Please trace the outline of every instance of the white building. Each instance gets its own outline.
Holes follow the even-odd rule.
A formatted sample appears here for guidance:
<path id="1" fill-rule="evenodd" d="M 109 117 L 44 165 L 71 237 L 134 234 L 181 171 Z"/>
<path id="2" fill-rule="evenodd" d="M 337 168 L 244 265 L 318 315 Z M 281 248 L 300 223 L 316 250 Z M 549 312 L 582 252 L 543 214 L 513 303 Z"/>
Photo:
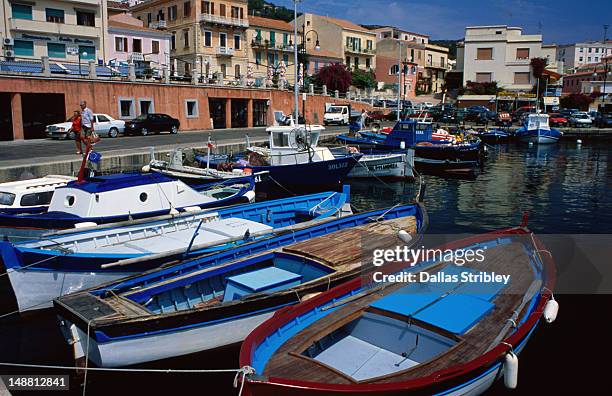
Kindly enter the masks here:
<path id="1" fill-rule="evenodd" d="M 531 72 L 530 62 L 532 58 L 549 58 L 549 64 L 548 69 L 557 71 L 558 66 L 555 60 L 555 45 L 542 45 L 542 35 L 523 35 L 521 27 L 510 27 L 503 25 L 497 26 L 481 26 L 467 27 L 463 46 L 458 46 L 457 61 L 457 70 L 463 71 L 463 86 L 469 81 L 476 82 L 496 82 L 506 90 L 526 91 L 531 89 L 535 80 Z"/>
<path id="2" fill-rule="evenodd" d="M 0 19 L 2 26 L 0 31 L 3 41 L 3 55 L 17 58 L 35 58 L 39 59 L 43 56 L 47 56 L 52 59 L 77 62 L 80 56 L 81 60 L 107 60 L 107 0 L 39 0 L 35 1 L 21 0 L 2 0 L 3 4 L 0 8 Z"/>
<path id="3" fill-rule="evenodd" d="M 567 71 L 569 71 L 586 64 L 591 64 L 598 63 L 607 55 L 612 55 L 612 41 L 602 42 L 604 41 L 594 41 L 558 46 L 556 53 L 556 59 L 563 62 Z"/>

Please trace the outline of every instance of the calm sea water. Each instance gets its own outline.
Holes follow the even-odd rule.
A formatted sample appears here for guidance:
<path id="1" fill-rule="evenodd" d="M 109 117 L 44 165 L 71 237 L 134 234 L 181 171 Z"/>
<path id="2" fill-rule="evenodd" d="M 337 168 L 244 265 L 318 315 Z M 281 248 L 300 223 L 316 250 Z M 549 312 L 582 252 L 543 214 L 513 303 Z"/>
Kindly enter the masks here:
<path id="1" fill-rule="evenodd" d="M 540 234 L 604 234 L 612 232 L 612 145 L 601 142 L 578 145 L 570 142 L 549 146 L 504 145 L 491 148 L 485 170 L 473 180 L 424 176 L 426 187 L 425 201 L 430 219 L 430 233 L 476 233 L 518 225 L 525 211 L 530 214 L 529 228 Z M 595 387 L 597 379 L 606 377 L 595 372 L 604 368 L 591 359 L 601 349 L 601 345 L 591 341 L 607 339 L 609 326 L 601 310 L 607 311 L 612 299 L 608 296 L 564 295 L 556 297 L 561 306 L 558 320 L 552 325 L 540 325 L 520 357 L 519 388 L 514 394 L 539 393 L 568 393 L 576 390 L 602 393 Z M 72 354 L 61 337 L 51 311 L 0 321 L 0 361 L 61 365 L 71 365 Z M 88 375 L 87 394 L 173 393 L 178 394 L 231 395 L 236 393 L 231 386 L 233 375 L 92 373 Z M 359 211 L 413 202 L 416 187 L 413 183 L 393 182 L 386 183 L 375 181 L 352 182 L 352 205 Z M 229 347 L 222 350 L 155 363 L 145 366 L 158 368 L 237 368 L 238 347 Z M 13 303 L 6 277 L 0 277 L 0 312 L 9 312 Z M 78 394 L 82 392 L 82 378 L 71 373 L 71 391 L 62 393 Z M 56 373 L 49 370 L 4 369 L 0 367 L 0 373 Z M 490 390 L 490 394 L 509 394 L 500 383 Z"/>

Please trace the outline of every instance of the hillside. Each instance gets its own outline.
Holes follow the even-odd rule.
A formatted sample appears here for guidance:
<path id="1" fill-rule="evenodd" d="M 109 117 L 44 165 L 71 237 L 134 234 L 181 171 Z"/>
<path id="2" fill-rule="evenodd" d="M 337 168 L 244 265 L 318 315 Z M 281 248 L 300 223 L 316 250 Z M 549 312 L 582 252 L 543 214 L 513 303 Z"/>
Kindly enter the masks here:
<path id="1" fill-rule="evenodd" d="M 283 6 L 278 6 L 272 3 L 268 2 L 264 0 L 248 0 L 248 6 L 250 14 L 267 18 L 276 19 L 282 20 L 288 22 L 292 21 L 294 17 L 293 10 L 287 8 Z"/>

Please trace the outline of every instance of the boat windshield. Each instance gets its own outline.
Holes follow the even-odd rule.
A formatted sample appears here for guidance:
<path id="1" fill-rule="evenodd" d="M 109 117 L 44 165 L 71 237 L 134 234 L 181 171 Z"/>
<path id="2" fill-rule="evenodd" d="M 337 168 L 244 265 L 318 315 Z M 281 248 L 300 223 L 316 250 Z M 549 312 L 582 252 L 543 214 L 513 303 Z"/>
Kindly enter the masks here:
<path id="1" fill-rule="evenodd" d="M 287 132 L 272 132 L 272 139 L 273 147 L 289 147 L 289 133 Z"/>
<path id="2" fill-rule="evenodd" d="M 12 193 L 4 192 L 0 191 L 0 205 L 10 206 L 13 205 L 16 196 Z"/>
<path id="3" fill-rule="evenodd" d="M 548 115 L 542 114 L 530 114 L 528 118 L 528 128 L 529 130 L 538 129 L 549 129 Z"/>

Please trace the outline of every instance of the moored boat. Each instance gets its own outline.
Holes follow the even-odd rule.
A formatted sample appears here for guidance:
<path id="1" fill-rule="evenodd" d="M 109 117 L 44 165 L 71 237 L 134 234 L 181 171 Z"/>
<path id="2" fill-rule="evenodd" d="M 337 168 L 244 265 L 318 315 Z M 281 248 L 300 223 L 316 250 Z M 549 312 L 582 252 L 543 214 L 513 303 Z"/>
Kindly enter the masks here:
<path id="1" fill-rule="evenodd" d="M 21 213 L 40 213 L 47 210 L 55 189 L 66 185 L 67 183 L 76 179 L 75 177 L 56 175 L 49 175 L 44 177 L 31 179 L 0 183 L 0 213 L 20 214 Z"/>
<path id="2" fill-rule="evenodd" d="M 276 395 L 290 392 L 294 395 L 416 395 L 433 394 L 476 395 L 482 393 L 503 375 L 506 386 L 513 388 L 517 385 L 518 357 L 542 317 L 549 323 L 555 320 L 559 306 L 551 296 L 555 281 L 555 265 L 540 242 L 527 229 L 520 227 L 469 238 L 440 247 L 446 252 L 482 251 L 483 258 L 459 265 L 440 259 L 407 263 L 392 262 L 384 272 L 408 280 L 411 273 L 415 280 L 364 283 L 363 278 L 348 282 L 302 303 L 279 312 L 252 332 L 242 344 L 239 365 L 253 368 L 254 372 L 246 377 L 245 388 L 253 396 Z"/>
<path id="3" fill-rule="evenodd" d="M 478 133 L 477 135 L 483 142 L 491 144 L 504 143 L 509 142 L 511 136 L 510 133 L 500 130 L 496 129 L 494 130 L 489 130 Z"/>
<path id="4" fill-rule="evenodd" d="M 348 185 L 343 192 L 328 192 L 229 207 L 216 210 L 203 210 L 149 220 L 134 221 L 75 231 L 54 233 L 39 240 L 16 243 L 0 242 L 0 259 L 6 268 L 20 311 L 49 308 L 53 298 L 95 286 L 102 283 L 133 275 L 175 261 L 234 247 L 255 240 L 272 237 L 279 233 L 300 229 L 331 219 L 351 214 Z"/>
<path id="5" fill-rule="evenodd" d="M 53 305 L 61 318 L 63 332 L 74 349 L 76 358 L 83 358 L 88 346 L 90 360 L 100 366 L 124 366 L 193 353 L 240 342 L 255 327 L 279 309 L 297 303 L 358 275 L 362 270 L 361 252 L 372 247 L 396 245 L 401 240 L 410 245 L 418 243 L 427 223 L 426 215 L 421 205 L 407 205 L 353 215 L 262 241 L 257 241 L 224 251 L 56 299 Z"/>
<path id="6" fill-rule="evenodd" d="M 539 113 L 534 113 L 528 115 L 524 125 L 516 131 L 515 135 L 518 140 L 525 143 L 546 144 L 550 144 L 558 142 L 562 134 L 559 130 L 550 127 L 549 122 L 549 117 L 547 114 Z"/>

